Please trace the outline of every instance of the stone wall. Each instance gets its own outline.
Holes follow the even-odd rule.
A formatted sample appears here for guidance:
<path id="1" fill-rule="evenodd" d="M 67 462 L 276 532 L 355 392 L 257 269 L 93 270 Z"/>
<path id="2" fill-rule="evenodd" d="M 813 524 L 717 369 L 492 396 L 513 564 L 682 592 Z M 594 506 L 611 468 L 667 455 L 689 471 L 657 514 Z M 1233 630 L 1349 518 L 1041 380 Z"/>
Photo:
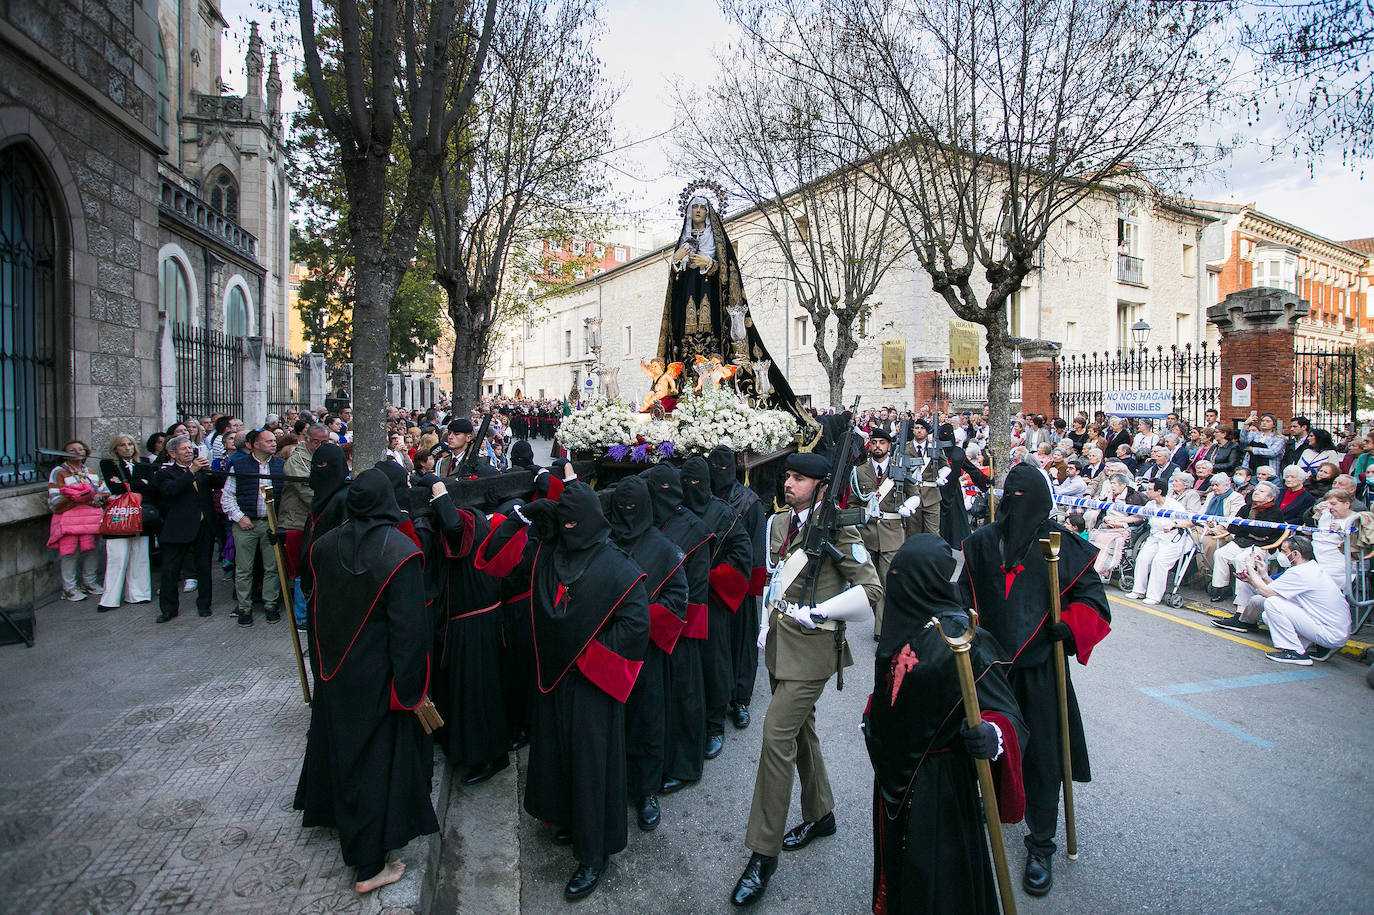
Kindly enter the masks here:
<path id="1" fill-rule="evenodd" d="M 153 20 L 143 3 L 55 0 L 11 0 L 0 24 L 0 148 L 22 143 L 47 179 L 70 271 L 59 277 L 58 302 L 66 343 L 69 373 L 63 395 L 62 435 L 86 440 L 98 458 L 116 433 L 146 434 L 158 423 L 160 402 L 156 299 L 157 183 L 156 87 Z M 3 604 L 27 601 L 56 591 L 55 554 L 44 546 L 48 524 L 44 484 L 0 489 L 0 579 L 7 584 Z M 61 441 L 41 445 L 61 448 Z"/>

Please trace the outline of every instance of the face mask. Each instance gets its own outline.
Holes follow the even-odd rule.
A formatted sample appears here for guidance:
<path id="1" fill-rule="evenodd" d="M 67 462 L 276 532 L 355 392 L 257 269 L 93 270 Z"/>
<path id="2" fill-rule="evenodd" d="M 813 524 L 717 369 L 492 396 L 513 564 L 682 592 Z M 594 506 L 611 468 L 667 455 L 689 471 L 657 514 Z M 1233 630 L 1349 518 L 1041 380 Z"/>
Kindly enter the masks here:
<path id="1" fill-rule="evenodd" d="M 1291 568 L 1291 561 L 1287 553 L 1279 552 L 1276 557 L 1280 566 L 1284 568 Z"/>
<path id="2" fill-rule="evenodd" d="M 1244 485 L 1246 481 L 1244 477 L 1238 474 L 1232 476 L 1232 479 L 1234 484 L 1238 486 Z"/>

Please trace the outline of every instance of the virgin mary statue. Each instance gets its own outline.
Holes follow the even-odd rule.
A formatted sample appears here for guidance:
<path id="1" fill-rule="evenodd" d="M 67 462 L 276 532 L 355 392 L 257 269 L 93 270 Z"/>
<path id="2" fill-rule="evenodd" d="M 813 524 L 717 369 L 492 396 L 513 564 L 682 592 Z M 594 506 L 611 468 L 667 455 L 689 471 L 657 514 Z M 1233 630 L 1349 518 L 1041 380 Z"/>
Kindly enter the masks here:
<path id="1" fill-rule="evenodd" d="M 701 181 L 688 186 L 682 193 L 683 224 L 677 245 L 670 255 L 670 268 L 658 349 L 665 365 L 677 362 L 690 367 L 695 362 L 714 357 L 737 367 L 736 387 L 758 406 L 788 410 L 806 425 L 810 421 L 780 369 L 772 361 L 748 311 L 738 260 L 717 211 L 706 191 L 711 190 L 723 201 L 723 192 L 713 182 Z"/>

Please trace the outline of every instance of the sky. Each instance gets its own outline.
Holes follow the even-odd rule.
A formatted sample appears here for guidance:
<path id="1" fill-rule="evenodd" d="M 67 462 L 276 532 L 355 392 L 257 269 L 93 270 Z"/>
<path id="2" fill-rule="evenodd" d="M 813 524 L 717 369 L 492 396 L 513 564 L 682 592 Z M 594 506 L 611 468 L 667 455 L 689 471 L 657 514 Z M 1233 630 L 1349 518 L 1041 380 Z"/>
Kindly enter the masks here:
<path id="1" fill-rule="evenodd" d="M 608 158 L 617 195 L 627 201 L 628 215 L 675 223 L 678 191 L 695 176 L 672 173 L 669 140 L 661 136 L 672 129 L 674 120 L 672 85 L 709 86 L 713 50 L 724 50 L 735 33 L 713 0 L 667 5 L 658 0 L 605 0 L 605 31 L 599 47 L 608 79 L 623 91 L 612 113 L 618 149 Z M 1336 241 L 1374 235 L 1374 162 L 1363 163 L 1368 177 L 1336 161 L 1321 163 L 1311 175 L 1306 162 L 1287 158 L 1275 161 L 1253 143 L 1242 146 L 1219 172 L 1199 180 L 1190 193 L 1197 198 L 1231 203 L 1255 203 L 1260 210 Z M 265 18 L 254 8 L 258 0 L 222 0 L 224 14 L 232 26 L 225 44 L 226 83 L 240 89 L 244 81 L 235 48 L 241 46 L 248 18 Z M 1234 125 L 1217 125 L 1216 136 L 1230 136 L 1236 131 Z M 1261 124 L 1262 136 L 1280 131 L 1280 124 Z"/>

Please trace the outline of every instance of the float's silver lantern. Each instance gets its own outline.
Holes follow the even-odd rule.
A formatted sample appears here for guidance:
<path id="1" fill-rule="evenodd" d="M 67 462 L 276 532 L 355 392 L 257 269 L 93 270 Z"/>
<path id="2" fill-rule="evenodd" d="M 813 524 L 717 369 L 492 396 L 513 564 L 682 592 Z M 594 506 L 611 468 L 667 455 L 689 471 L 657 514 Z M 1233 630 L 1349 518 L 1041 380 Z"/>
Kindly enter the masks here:
<path id="1" fill-rule="evenodd" d="M 751 362 L 751 366 L 754 376 L 754 382 L 757 396 L 761 398 L 769 396 L 773 391 L 769 374 L 772 364 L 770 359 Z"/>
<path id="2" fill-rule="evenodd" d="M 604 369 L 601 375 L 603 388 L 606 398 L 610 401 L 616 401 L 619 397 L 618 376 L 619 366 Z"/>

